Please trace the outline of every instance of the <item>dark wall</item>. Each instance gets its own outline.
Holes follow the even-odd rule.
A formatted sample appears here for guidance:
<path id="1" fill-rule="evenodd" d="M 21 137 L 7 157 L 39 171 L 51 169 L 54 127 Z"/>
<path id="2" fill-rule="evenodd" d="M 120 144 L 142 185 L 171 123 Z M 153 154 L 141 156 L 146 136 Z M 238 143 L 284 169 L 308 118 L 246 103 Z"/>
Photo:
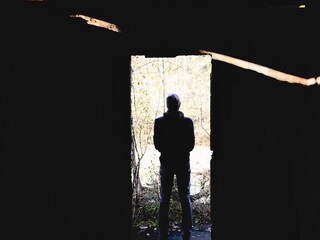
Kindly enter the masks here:
<path id="1" fill-rule="evenodd" d="M 1 239 L 110 239 L 113 232 L 119 232 L 122 239 L 130 239 L 131 194 L 130 163 L 130 55 L 141 54 L 152 56 L 175 56 L 179 54 L 198 54 L 199 49 L 217 52 L 239 58 L 303 77 L 317 77 L 319 64 L 316 58 L 318 51 L 317 42 L 318 34 L 308 28 L 317 18 L 313 12 L 296 9 L 268 9 L 201 5 L 161 5 L 142 8 L 139 4 L 126 6 L 82 3 L 54 4 L 50 3 L 25 3 L 9 7 L 6 16 L 17 20 L 4 24 L 4 39 L 0 83 L 1 99 L 0 138 L 2 203 L 1 208 Z M 241 69 L 225 63 L 213 61 L 212 88 L 212 148 L 214 152 L 212 162 L 212 203 L 213 239 L 221 240 L 237 238 L 254 239 L 318 239 L 319 220 L 318 159 L 317 140 L 319 135 L 318 86 L 309 87 L 277 81 L 252 71 Z M 123 32 L 117 33 L 87 25 L 81 19 L 70 19 L 69 14 L 80 13 L 118 23 Z"/>
<path id="2" fill-rule="evenodd" d="M 70 11 L 61 8 L 30 4 L 21 6 L 20 12 L 8 32 L 12 33 L 5 49 L 8 53 L 2 66 L 1 95 L 1 200 L 1 222 L 0 239 L 108 239 L 112 232 L 121 233 L 122 239 L 130 239 L 130 213 L 130 191 L 131 187 L 130 176 L 130 95 L 129 54 L 120 49 L 126 44 L 121 35 L 88 25 L 83 21 L 69 18 Z"/>
<path id="3" fill-rule="evenodd" d="M 318 185 L 319 163 L 314 159 L 320 159 L 314 144 L 318 136 L 317 111 L 314 106 L 318 103 L 318 86 L 306 87 L 302 85 L 283 83 L 256 73 L 245 70 L 223 63 L 214 62 L 212 79 L 213 103 L 212 119 L 213 129 L 212 139 L 214 152 L 212 166 L 213 171 L 212 186 L 214 233 L 215 239 L 232 239 L 241 236 L 250 239 L 317 239 L 319 235 L 319 189 Z M 315 57 L 318 51 L 315 42 L 318 33 L 303 26 L 313 23 L 313 15 L 309 12 L 288 11 L 276 9 L 268 11 L 255 11 L 254 26 L 240 20 L 234 24 L 230 24 L 228 30 L 224 30 L 225 25 L 218 27 L 221 38 L 219 45 L 223 51 L 244 59 L 288 73 L 308 78 L 317 76 L 318 62 Z M 313 34 L 316 38 L 307 38 Z M 234 49 L 227 49 L 231 44 Z M 308 197 L 304 194 L 308 190 Z"/>

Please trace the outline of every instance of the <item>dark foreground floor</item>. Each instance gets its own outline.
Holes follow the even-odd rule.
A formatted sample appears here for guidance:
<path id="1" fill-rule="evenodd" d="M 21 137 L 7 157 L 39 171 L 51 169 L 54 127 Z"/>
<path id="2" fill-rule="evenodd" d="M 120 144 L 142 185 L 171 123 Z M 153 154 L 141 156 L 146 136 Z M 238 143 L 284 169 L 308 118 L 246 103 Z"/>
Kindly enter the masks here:
<path id="1" fill-rule="evenodd" d="M 157 240 L 158 231 L 156 229 L 144 228 L 139 228 L 141 229 L 133 230 L 131 240 Z M 191 240 L 211 240 L 211 229 L 209 225 L 205 226 L 199 227 L 195 227 L 192 233 L 192 235 Z M 178 228 L 172 228 L 174 229 L 170 229 L 169 238 L 169 240 L 180 240 L 182 239 L 181 234 L 181 230 Z"/>

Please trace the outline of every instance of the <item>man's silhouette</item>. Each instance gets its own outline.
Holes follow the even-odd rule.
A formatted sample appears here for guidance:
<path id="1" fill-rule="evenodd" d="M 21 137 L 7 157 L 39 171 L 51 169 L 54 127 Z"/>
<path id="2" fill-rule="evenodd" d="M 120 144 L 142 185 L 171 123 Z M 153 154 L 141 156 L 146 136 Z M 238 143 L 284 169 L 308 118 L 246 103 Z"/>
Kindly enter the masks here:
<path id="1" fill-rule="evenodd" d="M 170 94 L 166 99 L 167 106 L 167 110 L 162 116 L 155 119 L 154 126 L 154 143 L 155 147 L 160 153 L 160 195 L 159 218 L 159 234 L 160 240 L 168 240 L 169 217 L 168 219 L 170 199 L 173 185 L 174 175 L 176 175 L 177 183 L 181 205 L 182 215 L 182 221 L 183 239 L 188 240 L 191 238 L 192 222 L 192 211 L 190 197 L 190 175 L 191 171 L 190 166 L 190 151 L 193 150 L 195 141 L 193 121 L 187 117 L 179 110 L 181 102 L 178 95 L 174 94 Z"/>

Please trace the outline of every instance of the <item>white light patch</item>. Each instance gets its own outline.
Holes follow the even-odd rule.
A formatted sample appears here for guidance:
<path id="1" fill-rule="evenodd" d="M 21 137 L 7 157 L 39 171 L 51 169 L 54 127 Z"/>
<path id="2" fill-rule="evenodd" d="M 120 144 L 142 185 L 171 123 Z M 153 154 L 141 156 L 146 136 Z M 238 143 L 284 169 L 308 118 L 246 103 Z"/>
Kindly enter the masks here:
<path id="1" fill-rule="evenodd" d="M 262 74 L 269 77 L 276 79 L 280 81 L 285 81 L 290 83 L 294 83 L 301 84 L 306 86 L 310 86 L 316 84 L 314 83 L 320 84 L 320 77 L 316 78 L 310 78 L 308 79 L 289 74 L 272 69 L 267 67 L 246 61 L 228 56 L 221 54 L 204 50 L 198 50 L 203 54 L 207 54 L 211 55 L 212 59 L 228 63 L 242 68 L 251 70 Z"/>
<path id="2" fill-rule="evenodd" d="M 105 28 L 112 31 L 120 33 L 121 31 L 116 25 L 108 22 L 97 19 L 83 15 L 79 14 L 75 15 L 70 15 L 70 17 L 81 18 L 85 20 L 86 20 L 87 24 L 99 27 Z"/>

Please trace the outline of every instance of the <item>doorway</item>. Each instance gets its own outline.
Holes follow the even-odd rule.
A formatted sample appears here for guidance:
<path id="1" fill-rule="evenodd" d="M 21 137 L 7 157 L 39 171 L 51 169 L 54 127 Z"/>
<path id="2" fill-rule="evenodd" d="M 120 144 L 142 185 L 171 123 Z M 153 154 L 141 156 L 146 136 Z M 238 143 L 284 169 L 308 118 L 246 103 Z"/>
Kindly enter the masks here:
<path id="1" fill-rule="evenodd" d="M 131 56 L 131 134 L 132 139 L 131 162 L 132 196 L 132 221 L 134 229 L 146 233 L 157 230 L 159 193 L 159 159 L 160 153 L 153 147 L 153 129 L 154 119 L 162 115 L 166 110 L 165 97 L 171 93 L 177 93 L 181 99 L 181 105 L 180 110 L 194 121 L 195 139 L 195 149 L 190 153 L 191 175 L 191 192 L 193 216 L 193 221 L 195 229 L 203 227 L 211 228 L 210 162 L 212 154 L 210 147 L 210 127 L 211 69 L 211 57 L 207 55 L 183 55 L 175 57 L 146 57 L 142 55 Z M 181 219 L 180 208 L 176 185 L 174 184 L 169 216 L 171 231 L 179 231 Z"/>

